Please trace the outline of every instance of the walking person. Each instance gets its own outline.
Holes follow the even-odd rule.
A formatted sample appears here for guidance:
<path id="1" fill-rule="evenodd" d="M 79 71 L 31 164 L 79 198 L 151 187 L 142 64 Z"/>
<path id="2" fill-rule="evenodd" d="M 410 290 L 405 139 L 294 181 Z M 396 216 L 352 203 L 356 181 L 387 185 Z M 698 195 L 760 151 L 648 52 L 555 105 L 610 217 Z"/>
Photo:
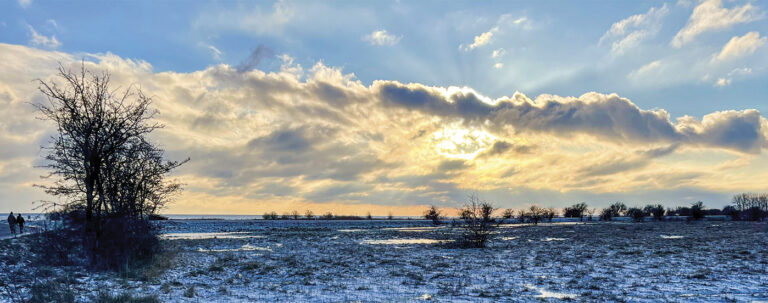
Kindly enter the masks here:
<path id="1" fill-rule="evenodd" d="M 25 232 L 23 231 L 25 220 L 22 216 L 23 215 L 19 214 L 18 215 L 16 219 L 16 223 L 18 224 L 19 228 L 19 234 L 23 234 Z"/>
<path id="2" fill-rule="evenodd" d="M 11 212 L 8 217 L 8 222 L 10 229 L 11 233 L 15 238 L 16 234 L 16 219 L 13 214 L 13 212 Z"/>

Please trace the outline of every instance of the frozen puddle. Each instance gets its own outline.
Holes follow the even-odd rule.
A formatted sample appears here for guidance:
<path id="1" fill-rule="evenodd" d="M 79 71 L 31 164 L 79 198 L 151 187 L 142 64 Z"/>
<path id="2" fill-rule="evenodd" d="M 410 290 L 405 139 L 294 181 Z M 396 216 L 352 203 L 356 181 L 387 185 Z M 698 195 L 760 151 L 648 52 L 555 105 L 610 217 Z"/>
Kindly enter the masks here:
<path id="1" fill-rule="evenodd" d="M 562 300 L 565 299 L 574 299 L 579 296 L 576 294 L 570 294 L 553 292 L 542 289 L 532 285 L 526 285 L 527 288 L 534 290 L 539 292 L 541 294 L 534 296 L 537 298 L 553 298 Z"/>
<path id="2" fill-rule="evenodd" d="M 684 238 L 683 236 L 675 235 L 660 235 L 661 238 L 666 239 L 680 239 Z"/>
<path id="3" fill-rule="evenodd" d="M 248 232 L 213 232 L 211 233 L 175 233 L 161 234 L 159 237 L 166 240 L 189 240 L 212 239 L 237 239 L 256 238 L 260 238 L 264 236 L 258 236 L 252 235 Z"/>
<path id="4" fill-rule="evenodd" d="M 542 241 L 546 242 L 555 241 L 564 241 L 567 239 L 565 238 L 545 238 L 540 241 Z"/>
<path id="5" fill-rule="evenodd" d="M 364 240 L 359 244 L 383 245 L 388 245 L 409 244 L 434 244 L 452 241 L 450 240 L 446 240 L 424 239 L 386 239 L 384 240 Z"/>
<path id="6" fill-rule="evenodd" d="M 502 237 L 502 240 L 506 241 L 515 240 L 519 238 L 520 237 L 515 236 L 513 237 Z"/>
<path id="7" fill-rule="evenodd" d="M 266 247 L 261 247 L 253 246 L 249 244 L 244 244 L 246 245 L 242 245 L 240 248 L 224 249 L 208 249 L 198 248 L 197 252 L 226 252 L 247 251 L 272 251 L 270 248 Z"/>
<path id="8" fill-rule="evenodd" d="M 381 230 L 389 230 L 405 232 L 427 232 L 435 230 L 442 227 L 403 227 L 399 228 L 384 228 Z"/>
<path id="9" fill-rule="evenodd" d="M 363 232 L 367 230 L 365 229 L 340 229 L 336 231 L 340 232 Z"/>

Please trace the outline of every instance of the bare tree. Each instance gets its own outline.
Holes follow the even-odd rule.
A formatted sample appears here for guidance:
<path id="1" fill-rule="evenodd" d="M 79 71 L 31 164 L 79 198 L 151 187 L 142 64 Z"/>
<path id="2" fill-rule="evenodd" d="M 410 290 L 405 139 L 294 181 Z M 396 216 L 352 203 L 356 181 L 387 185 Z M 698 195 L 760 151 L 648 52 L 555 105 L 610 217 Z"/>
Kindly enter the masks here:
<path id="1" fill-rule="evenodd" d="M 37 185 L 47 192 L 63 201 L 67 209 L 82 209 L 85 221 L 84 244 L 93 252 L 99 251 L 102 228 L 106 221 L 116 219 L 143 220 L 163 207 L 182 188 L 179 183 L 167 179 L 168 174 L 188 160 L 177 162 L 164 160 L 164 151 L 149 142 L 146 136 L 163 125 L 151 122 L 157 112 L 150 108 L 152 99 L 133 87 L 122 90 L 115 90 L 110 87 L 110 78 L 108 73 L 97 74 L 86 71 L 84 62 L 78 74 L 59 67 L 59 82 L 39 80 L 39 89 L 48 102 L 34 104 L 43 119 L 55 122 L 57 133 L 51 139 L 51 145 L 44 148 L 46 162 L 44 166 L 50 170 L 49 175 L 43 177 L 54 180 L 48 185 Z M 46 210 L 53 202 L 44 202 L 42 206 Z M 120 225 L 130 229 L 131 224 L 121 223 Z"/>
<path id="2" fill-rule="evenodd" d="M 291 217 L 292 216 L 294 220 L 298 220 L 300 216 L 299 212 L 297 210 L 293 210 L 291 213 Z"/>
<path id="3" fill-rule="evenodd" d="M 305 213 L 305 217 L 308 219 L 313 219 L 314 217 L 314 213 L 310 210 L 306 210 Z"/>
<path id="4" fill-rule="evenodd" d="M 485 247 L 491 233 L 498 225 L 493 218 L 493 213 L 495 209 L 492 204 L 479 198 L 475 192 L 468 196 L 468 201 L 460 211 L 460 217 L 464 222 L 463 228 L 466 230 L 463 239 L 463 244 L 467 247 L 481 248 Z"/>

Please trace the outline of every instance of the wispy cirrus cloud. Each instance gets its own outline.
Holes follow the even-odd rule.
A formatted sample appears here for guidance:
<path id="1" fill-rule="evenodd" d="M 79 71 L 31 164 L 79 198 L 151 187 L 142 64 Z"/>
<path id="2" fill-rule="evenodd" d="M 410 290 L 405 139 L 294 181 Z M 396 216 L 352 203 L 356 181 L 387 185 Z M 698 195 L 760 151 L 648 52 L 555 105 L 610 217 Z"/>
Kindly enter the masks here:
<path id="1" fill-rule="evenodd" d="M 30 37 L 29 43 L 35 46 L 39 46 L 53 49 L 58 48 L 61 44 L 53 34 L 49 37 L 38 33 L 30 24 L 28 26 Z"/>
<path id="2" fill-rule="evenodd" d="M 669 12 L 668 5 L 664 4 L 658 8 L 654 7 L 650 8 L 648 12 L 631 16 L 614 23 L 608 31 L 599 39 L 599 44 L 607 43 L 611 43 L 611 52 L 615 55 L 619 56 L 636 47 L 644 40 L 654 37 L 661 29 L 662 20 Z"/>
<path id="3" fill-rule="evenodd" d="M 723 30 L 731 27 L 737 24 L 751 22 L 763 18 L 765 14 L 761 10 L 749 3 L 731 8 L 722 7 L 722 0 L 705 0 L 695 7 L 692 14 L 684 27 L 672 38 L 671 45 L 677 49 L 692 41 L 698 36 L 708 31 Z"/>

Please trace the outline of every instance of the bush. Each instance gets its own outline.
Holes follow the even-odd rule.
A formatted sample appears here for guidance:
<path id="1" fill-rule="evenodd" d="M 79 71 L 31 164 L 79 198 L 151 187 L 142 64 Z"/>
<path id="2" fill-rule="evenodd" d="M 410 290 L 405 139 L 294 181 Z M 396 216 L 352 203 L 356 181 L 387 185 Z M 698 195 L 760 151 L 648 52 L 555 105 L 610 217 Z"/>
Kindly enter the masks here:
<path id="1" fill-rule="evenodd" d="M 265 212 L 262 217 L 265 220 L 276 220 L 279 218 L 277 213 L 273 211 L 271 212 Z"/>
<path id="2" fill-rule="evenodd" d="M 627 210 L 626 214 L 630 217 L 635 221 L 638 222 L 642 222 L 647 214 L 641 209 L 636 207 L 632 207 Z"/>
<path id="3" fill-rule="evenodd" d="M 328 212 L 322 216 L 322 219 L 330 220 L 334 218 L 334 214 L 333 216 L 332 212 Z"/>
<path id="4" fill-rule="evenodd" d="M 705 211 L 704 206 L 702 201 L 698 201 L 698 202 L 692 204 L 691 211 L 691 217 L 695 220 L 699 220 L 705 217 Z"/>
<path id="5" fill-rule="evenodd" d="M 608 221 L 612 220 L 613 217 L 618 217 L 624 215 L 626 212 L 627 208 L 625 204 L 621 202 L 616 202 L 608 207 L 603 209 L 601 213 L 601 220 Z"/>
<path id="6" fill-rule="evenodd" d="M 644 207 L 644 212 L 648 215 L 652 215 L 654 220 L 659 221 L 663 220 L 663 218 L 665 211 L 664 207 L 660 204 L 656 204 L 654 205 L 650 204 Z"/>
<path id="7" fill-rule="evenodd" d="M 432 221 L 433 225 L 440 225 L 441 213 L 435 206 L 430 206 L 430 208 L 429 209 L 425 211 L 424 215 L 425 219 L 430 220 Z"/>
<path id="8" fill-rule="evenodd" d="M 37 237 L 32 248 L 41 264 L 56 266 L 65 266 L 74 265 L 86 261 L 92 269 L 123 271 L 131 267 L 141 266 L 149 263 L 159 248 L 159 241 L 156 230 L 150 221 L 139 219 L 122 217 L 102 218 L 97 233 L 85 233 L 86 224 L 85 220 L 77 220 L 77 214 L 67 214 L 63 216 L 67 218 L 64 228 L 46 232 Z"/>
<path id="9" fill-rule="evenodd" d="M 91 301 L 94 303 L 161 303 L 162 301 L 156 296 L 140 296 L 136 297 L 128 293 L 124 293 L 112 296 L 108 293 L 102 292 L 96 297 Z"/>
<path id="10" fill-rule="evenodd" d="M 506 220 L 511 218 L 514 217 L 514 211 L 511 209 L 505 209 L 502 215 L 502 218 Z"/>
<path id="11" fill-rule="evenodd" d="M 564 209 L 564 217 L 569 218 L 574 218 L 578 217 L 582 222 L 584 213 L 587 211 L 587 204 L 585 203 L 578 203 Z"/>
<path id="12" fill-rule="evenodd" d="M 761 194 L 747 193 L 743 193 L 733 197 L 733 203 L 735 207 L 740 213 L 740 219 L 743 220 L 758 221 L 768 219 L 768 193 Z"/>
<path id="13" fill-rule="evenodd" d="M 159 241 L 155 229 L 149 221 L 132 219 L 122 217 L 105 219 L 94 251 L 91 255 L 92 259 L 90 263 L 98 268 L 124 271 L 130 267 L 141 266 L 147 265 L 159 248 Z"/>
<path id="14" fill-rule="evenodd" d="M 481 200 L 475 193 L 468 196 L 468 201 L 460 211 L 460 218 L 465 222 L 462 226 L 464 229 L 463 237 L 459 242 L 462 247 L 469 248 L 485 248 L 492 231 L 498 226 L 492 216 L 495 209 L 489 202 Z"/>
<path id="15" fill-rule="evenodd" d="M 733 220 L 736 221 L 741 219 L 740 216 L 740 212 L 733 206 L 732 206 L 728 205 L 730 206 L 725 206 L 722 211 L 723 214 L 729 217 Z"/>
<path id="16" fill-rule="evenodd" d="M 528 209 L 527 213 L 526 211 L 521 211 L 521 222 L 525 221 L 527 217 L 528 221 L 534 223 L 534 225 L 537 225 L 539 221 L 543 220 L 543 219 L 546 215 L 546 210 L 542 208 L 535 205 L 533 205 Z"/>
<path id="17" fill-rule="evenodd" d="M 675 211 L 676 215 L 681 216 L 690 216 L 692 215 L 692 211 L 691 208 L 687 207 L 677 207 Z"/>
<path id="18" fill-rule="evenodd" d="M 68 278 L 64 277 L 53 280 L 50 280 L 43 283 L 34 283 L 31 287 L 29 293 L 29 298 L 24 302 L 33 303 L 64 302 L 75 302 L 75 294 L 72 287 L 72 281 Z"/>
<path id="19" fill-rule="evenodd" d="M 309 219 L 313 219 L 314 218 L 314 214 L 311 210 L 307 210 L 305 213 L 305 218 Z"/>

